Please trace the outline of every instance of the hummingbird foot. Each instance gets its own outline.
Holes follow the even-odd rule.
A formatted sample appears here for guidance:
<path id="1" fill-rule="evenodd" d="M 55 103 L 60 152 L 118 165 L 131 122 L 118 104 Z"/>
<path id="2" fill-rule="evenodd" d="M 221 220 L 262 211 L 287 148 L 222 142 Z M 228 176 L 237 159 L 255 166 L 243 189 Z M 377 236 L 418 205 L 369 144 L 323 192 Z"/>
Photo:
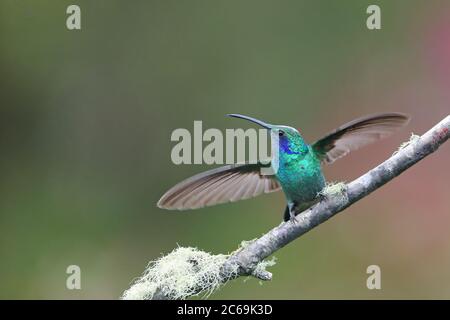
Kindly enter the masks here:
<path id="1" fill-rule="evenodd" d="M 297 215 L 300 214 L 301 211 L 296 202 L 292 202 L 294 203 L 288 203 L 286 207 L 284 212 L 283 221 L 286 222 L 290 221 L 292 223 L 296 223 L 300 220 L 297 219 Z"/>
<path id="2" fill-rule="evenodd" d="M 296 216 L 295 203 L 293 203 L 288 205 L 289 211 L 289 221 L 292 223 L 297 223 L 298 221 Z"/>

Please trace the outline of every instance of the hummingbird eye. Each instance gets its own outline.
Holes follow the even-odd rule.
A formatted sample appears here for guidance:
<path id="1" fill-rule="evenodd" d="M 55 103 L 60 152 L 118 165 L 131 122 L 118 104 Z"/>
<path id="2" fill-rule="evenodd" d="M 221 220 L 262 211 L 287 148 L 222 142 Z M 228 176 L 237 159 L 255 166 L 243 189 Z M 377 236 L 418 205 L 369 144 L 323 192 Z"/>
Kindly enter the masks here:
<path id="1" fill-rule="evenodd" d="M 278 133 L 279 137 L 285 136 L 284 135 L 284 131 L 281 130 L 280 129 Z"/>

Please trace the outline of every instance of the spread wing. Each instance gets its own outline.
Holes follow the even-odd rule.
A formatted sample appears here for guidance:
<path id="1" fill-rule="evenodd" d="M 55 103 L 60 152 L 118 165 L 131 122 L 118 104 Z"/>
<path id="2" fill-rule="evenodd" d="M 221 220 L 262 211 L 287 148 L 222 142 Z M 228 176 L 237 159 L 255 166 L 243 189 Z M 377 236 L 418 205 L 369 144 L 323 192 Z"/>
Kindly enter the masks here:
<path id="1" fill-rule="evenodd" d="M 256 164 L 237 164 L 224 166 L 198 174 L 179 183 L 166 192 L 157 203 L 157 207 L 173 210 L 178 210 L 195 209 L 218 204 L 246 199 L 257 196 L 264 193 L 268 193 L 280 190 L 281 188 L 274 175 L 261 175 L 260 169 L 263 167 L 270 167 L 270 163 L 265 165 L 258 163 Z"/>
<path id="2" fill-rule="evenodd" d="M 312 147 L 317 156 L 324 162 L 329 164 L 346 155 L 350 152 L 375 141 L 386 137 L 402 126 L 406 125 L 409 121 L 409 117 L 400 113 L 383 113 L 362 117 L 345 124 L 321 139 L 315 142 Z"/>

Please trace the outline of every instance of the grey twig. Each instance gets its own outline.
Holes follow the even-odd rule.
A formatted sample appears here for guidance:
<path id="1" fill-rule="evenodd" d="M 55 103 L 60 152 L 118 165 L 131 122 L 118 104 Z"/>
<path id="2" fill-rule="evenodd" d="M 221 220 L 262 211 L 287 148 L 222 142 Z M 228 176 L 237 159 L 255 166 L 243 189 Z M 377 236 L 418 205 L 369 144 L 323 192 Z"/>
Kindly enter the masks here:
<path id="1" fill-rule="evenodd" d="M 258 269 L 258 264 L 278 250 L 302 235 L 330 218 L 385 184 L 422 159 L 437 150 L 450 136 L 450 116 L 448 116 L 427 132 L 401 147 L 395 154 L 379 165 L 343 187 L 337 194 L 325 196 L 319 203 L 297 216 L 298 221 L 294 223 L 290 222 L 282 223 L 259 238 L 229 256 L 223 264 L 220 272 L 222 283 L 239 276 L 252 275 L 263 280 L 270 280 L 272 276 L 269 272 Z M 153 296 L 154 299 L 163 299 L 166 297 L 158 290 Z"/>

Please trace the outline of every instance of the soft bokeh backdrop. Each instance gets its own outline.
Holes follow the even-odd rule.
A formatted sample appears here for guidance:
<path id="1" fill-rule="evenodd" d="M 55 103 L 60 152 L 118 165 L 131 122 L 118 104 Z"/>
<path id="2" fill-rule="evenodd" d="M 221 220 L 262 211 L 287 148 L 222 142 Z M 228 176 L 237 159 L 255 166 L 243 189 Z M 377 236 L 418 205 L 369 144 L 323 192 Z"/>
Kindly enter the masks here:
<path id="1" fill-rule="evenodd" d="M 143 270 L 148 262 L 180 245 L 195 246 L 218 254 L 233 251 L 241 241 L 255 238 L 279 223 L 285 203 L 281 192 L 242 202 L 184 213 L 166 212 L 155 207 L 158 198 L 173 184 L 208 167 L 197 165 L 176 166 L 170 161 L 171 133 L 175 128 L 192 128 L 194 120 L 204 120 L 204 128 L 250 127 L 246 123 L 224 117 L 226 113 L 237 112 L 297 127 L 310 142 L 346 121 L 371 112 L 402 111 L 414 117 L 409 127 L 387 140 L 354 153 L 325 169 L 327 179 L 350 181 L 389 156 L 412 132 L 420 134 L 450 113 L 450 5 L 447 1 L 267 1 L 263 0 L 229 1 L 123 1 L 0 0 L 0 298 L 116 299 Z M 272 269 L 274 281 L 261 285 L 255 279 L 233 281 L 211 298 L 264 298 L 268 299 L 343 298 L 450 298 L 450 194 L 449 173 L 450 147 L 446 144 L 441 150 L 336 217 L 276 253 L 279 262 Z M 68 31 L 65 26 L 67 5 L 77 3 L 82 9 L 82 31 Z M 382 291 L 366 289 L 366 268 L 373 263 L 382 268 Z M 378 4 L 382 10 L 382 30 L 370 31 L 366 28 L 367 5 Z M 66 266 L 78 264 L 82 271 L 82 290 L 66 290 Z"/>

